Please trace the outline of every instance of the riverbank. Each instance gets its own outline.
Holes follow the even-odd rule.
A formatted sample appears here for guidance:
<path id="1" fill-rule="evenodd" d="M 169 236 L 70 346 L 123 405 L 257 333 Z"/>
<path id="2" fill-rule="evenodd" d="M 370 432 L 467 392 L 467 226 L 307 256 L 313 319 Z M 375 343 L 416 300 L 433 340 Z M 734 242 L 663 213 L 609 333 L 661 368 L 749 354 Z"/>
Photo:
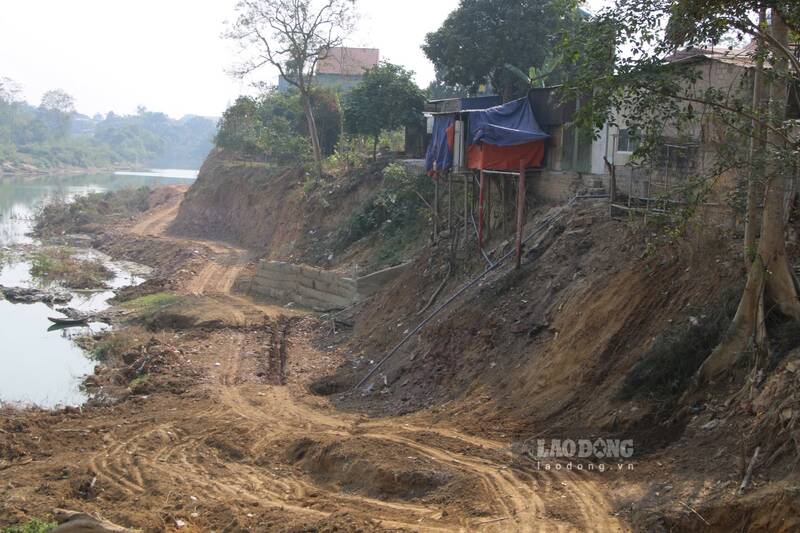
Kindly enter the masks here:
<path id="1" fill-rule="evenodd" d="M 112 227 L 94 238 L 101 248 L 121 256 L 132 256 L 154 268 L 154 279 L 169 278 L 168 287 L 144 287 L 119 307 L 128 322 L 114 333 L 92 340 L 86 347 L 106 357 L 89 380 L 104 398 L 79 410 L 7 412 L 0 436 L 4 453 L 0 470 L 0 523 L 23 522 L 32 517 L 48 517 L 53 501 L 97 515 L 122 525 L 157 532 L 189 525 L 199 529 L 261 529 L 299 531 L 337 528 L 344 531 L 500 529 L 503 522 L 535 523 L 547 501 L 556 501 L 555 487 L 596 495 L 579 503 L 585 527 L 600 524 L 614 530 L 625 530 L 594 480 L 572 475 L 565 478 L 521 469 L 505 443 L 468 435 L 431 419 L 431 414 L 371 420 L 359 414 L 339 411 L 324 397 L 309 394 L 310 386 L 347 361 L 347 353 L 335 344 L 319 345 L 319 320 L 296 311 L 253 302 L 231 291 L 236 277 L 251 266 L 252 254 L 231 245 L 172 237 L 163 233 L 178 207 L 164 204 L 143 215 L 136 224 Z"/>
<path id="2" fill-rule="evenodd" d="M 258 255 L 234 245 L 172 235 L 169 230 L 182 200 L 178 195 L 129 220 L 94 225 L 93 245 L 109 254 L 152 266 L 153 277 L 137 288 L 123 290 L 117 299 L 115 332 L 85 340 L 84 346 L 102 360 L 86 382 L 97 398 L 80 409 L 8 411 L 0 430 L 0 516 L 12 523 L 49 516 L 53 502 L 144 531 L 188 530 L 501 531 L 595 530 L 600 531 L 728 531 L 739 523 L 757 530 L 792 531 L 800 525 L 790 444 L 770 450 L 767 463 L 751 477 L 746 493 L 738 491 L 746 465 L 732 466 L 744 435 L 779 434 L 789 404 L 796 401 L 797 352 L 787 355 L 748 402 L 726 401 L 736 384 L 722 383 L 690 407 L 676 408 L 676 380 L 725 307 L 714 300 L 735 275 L 734 262 L 721 247 L 713 254 L 660 255 L 618 263 L 608 247 L 635 246 L 639 233 L 622 222 L 602 218 L 603 206 L 561 207 L 562 223 L 550 224 L 528 253 L 527 270 L 492 273 L 463 306 L 431 323 L 431 327 L 382 368 L 368 388 L 352 389 L 388 348 L 409 331 L 419 310 L 446 280 L 445 294 L 459 288 L 468 273 L 451 280 L 443 267 L 448 247 L 426 251 L 391 286 L 360 306 L 326 320 L 289 308 L 267 305 L 235 292 L 237 278 L 247 278 Z M 631 440 L 636 454 L 599 460 L 531 459 L 528 450 L 542 433 L 574 442 L 602 437 Z M 533 228 L 550 219 L 547 211 L 531 220 Z M 780 418 L 753 415 L 770 412 L 778 405 Z M 676 335 L 679 348 L 663 348 Z"/>

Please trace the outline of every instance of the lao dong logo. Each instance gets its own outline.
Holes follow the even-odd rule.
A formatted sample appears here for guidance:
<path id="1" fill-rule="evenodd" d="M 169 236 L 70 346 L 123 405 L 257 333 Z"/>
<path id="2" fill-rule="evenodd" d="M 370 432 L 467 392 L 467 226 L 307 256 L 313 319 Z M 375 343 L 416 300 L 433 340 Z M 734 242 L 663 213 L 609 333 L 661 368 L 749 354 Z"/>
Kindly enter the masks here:
<path id="1" fill-rule="evenodd" d="M 538 459 L 551 458 L 577 458 L 586 459 L 591 458 L 600 460 L 605 459 L 629 459 L 634 453 L 633 440 L 609 439 L 599 438 L 594 440 L 588 439 L 549 439 L 536 439 L 533 456 Z"/>
<path id="2" fill-rule="evenodd" d="M 533 459 L 578 459 L 601 460 L 628 459 L 632 457 L 634 452 L 633 439 L 620 439 L 594 438 L 592 439 L 530 439 L 523 442 L 518 442 L 512 445 L 512 451 Z"/>

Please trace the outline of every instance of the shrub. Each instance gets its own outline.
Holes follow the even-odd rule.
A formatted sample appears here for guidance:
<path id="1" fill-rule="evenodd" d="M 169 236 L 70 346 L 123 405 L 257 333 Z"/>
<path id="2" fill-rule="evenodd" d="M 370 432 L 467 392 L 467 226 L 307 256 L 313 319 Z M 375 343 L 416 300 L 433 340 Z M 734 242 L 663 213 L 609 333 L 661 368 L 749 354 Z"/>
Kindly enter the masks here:
<path id="1" fill-rule="evenodd" d="M 378 250 L 376 257 L 380 263 L 392 262 L 409 245 L 417 240 L 427 224 L 430 214 L 422 198 L 430 195 L 433 187 L 431 179 L 426 176 L 413 176 L 408 174 L 404 166 L 398 163 L 391 163 L 383 170 L 383 181 L 378 192 L 358 207 L 337 236 L 337 248 L 341 250 L 361 239 L 377 231 L 384 240 L 384 246 Z"/>

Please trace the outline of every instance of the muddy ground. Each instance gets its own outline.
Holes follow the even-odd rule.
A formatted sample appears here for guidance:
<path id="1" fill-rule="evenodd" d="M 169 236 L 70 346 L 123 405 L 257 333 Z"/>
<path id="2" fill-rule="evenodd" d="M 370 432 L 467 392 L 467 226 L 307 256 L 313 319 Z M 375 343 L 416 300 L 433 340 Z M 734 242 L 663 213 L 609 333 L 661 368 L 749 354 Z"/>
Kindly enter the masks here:
<path id="1" fill-rule="evenodd" d="M 514 424 L 498 424 L 479 407 L 492 399 L 477 392 L 470 401 L 429 408 L 393 412 L 379 396 L 365 401 L 311 393 L 343 369 L 363 367 L 341 335 L 329 336 L 329 323 L 295 310 L 258 302 L 231 291 L 238 276 L 252 266 L 254 255 L 233 245 L 167 235 L 165 230 L 178 211 L 179 196 L 164 201 L 137 219 L 99 232 L 94 243 L 105 252 L 156 267 L 156 278 L 140 288 L 122 292 L 121 301 L 152 292 L 171 291 L 180 302 L 151 313 L 144 329 L 135 313 L 121 305 L 119 319 L 138 323 L 117 326 L 134 336 L 119 360 L 103 363 L 89 381 L 100 399 L 80 409 L 3 411 L 0 421 L 0 526 L 49 517 L 54 507 L 85 511 L 125 527 L 151 531 L 581 531 L 674 530 L 727 531 L 737 523 L 756 529 L 792 531 L 796 526 L 798 488 L 790 482 L 765 486 L 761 479 L 759 492 L 731 503 L 730 491 L 740 478 L 741 466 L 732 465 L 722 476 L 730 449 L 709 460 L 709 450 L 736 444 L 704 427 L 707 413 L 683 424 L 675 446 L 632 459 L 633 470 L 615 473 L 544 468 L 512 451 Z M 702 454 L 693 455 L 691 445 L 710 439 Z M 366 336 L 370 324 L 356 328 L 354 338 Z M 492 342 L 476 330 L 476 342 Z M 445 322 L 438 326 L 443 333 L 454 329 Z M 411 396 L 414 389 L 390 394 Z"/>

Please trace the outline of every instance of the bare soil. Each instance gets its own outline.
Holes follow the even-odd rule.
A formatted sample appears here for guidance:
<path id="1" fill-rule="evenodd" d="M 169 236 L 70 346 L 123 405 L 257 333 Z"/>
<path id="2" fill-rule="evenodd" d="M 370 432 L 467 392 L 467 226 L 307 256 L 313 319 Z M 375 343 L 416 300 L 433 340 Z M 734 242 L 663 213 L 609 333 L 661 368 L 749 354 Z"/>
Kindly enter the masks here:
<path id="1" fill-rule="evenodd" d="M 288 317 L 284 310 L 254 303 L 229 292 L 237 273 L 246 264 L 247 252 L 232 246 L 160 235 L 175 206 L 166 204 L 147 214 L 129 229 L 132 254 L 146 238 L 155 249 L 193 250 L 190 271 L 177 277 L 173 288 L 186 296 L 217 297 L 217 306 L 232 316 L 250 317 L 247 321 L 236 320 L 185 329 L 159 329 L 159 339 L 173 339 L 169 347 L 158 341 L 159 364 L 148 366 L 146 383 L 130 381 L 130 391 L 113 402 L 51 412 L 32 410 L 3 412 L 0 436 L 0 525 L 48 516 L 53 507 L 79 509 L 127 527 L 156 531 L 176 529 L 180 523 L 188 530 L 338 531 L 407 530 L 411 531 L 600 529 L 610 531 L 627 529 L 594 479 L 577 473 L 564 476 L 518 468 L 506 442 L 471 435 L 422 415 L 412 417 L 376 419 L 337 410 L 327 399 L 308 393 L 309 383 L 333 372 L 345 359 L 335 351 L 315 347 L 317 321 L 310 317 Z M 183 252 L 164 253 L 162 269 Z M 567 494 L 572 502 L 568 514 L 558 510 Z M 122 233 L 109 240 L 114 246 L 123 241 Z M 102 369 L 100 376 L 125 369 Z M 560 502 L 555 510 L 548 501 Z"/>
<path id="2" fill-rule="evenodd" d="M 617 395 L 624 380 L 666 328 L 713 301 L 741 272 L 737 253 L 709 237 L 696 247 L 643 255 L 642 232 L 603 216 L 600 208 L 578 208 L 529 252 L 522 272 L 499 271 L 435 321 L 378 373 L 369 390 L 353 391 L 353 383 L 422 317 L 418 314 L 446 274 L 445 247 L 427 250 L 391 287 L 340 319 L 353 329 L 249 299 L 232 291 L 237 277 L 252 267 L 254 254 L 233 244 L 164 234 L 179 211 L 178 198 L 171 198 L 131 222 L 103 231 L 95 240 L 103 251 L 154 266 L 157 278 L 150 286 L 122 295 L 122 299 L 168 290 L 182 301 L 159 312 L 121 359 L 102 364 L 90 381 L 100 399 L 80 409 L 3 411 L 0 421 L 0 526 L 49 515 L 53 507 L 82 510 L 124 526 L 149 531 L 694 531 L 796 531 L 800 522 L 800 495 L 792 440 L 797 438 L 799 354 L 791 350 L 772 365 L 764 381 L 749 397 L 733 395 L 742 385 L 734 380 L 716 384 L 693 403 L 679 402 L 678 392 L 643 394 L 622 401 Z M 525 439 L 597 436 L 635 438 L 633 470 L 593 472 L 571 468 L 562 459 L 545 468 L 514 450 Z M 736 493 L 755 440 L 772 445 L 743 497 Z M 446 295 L 483 268 L 479 258 L 460 267 L 446 283 Z"/>

